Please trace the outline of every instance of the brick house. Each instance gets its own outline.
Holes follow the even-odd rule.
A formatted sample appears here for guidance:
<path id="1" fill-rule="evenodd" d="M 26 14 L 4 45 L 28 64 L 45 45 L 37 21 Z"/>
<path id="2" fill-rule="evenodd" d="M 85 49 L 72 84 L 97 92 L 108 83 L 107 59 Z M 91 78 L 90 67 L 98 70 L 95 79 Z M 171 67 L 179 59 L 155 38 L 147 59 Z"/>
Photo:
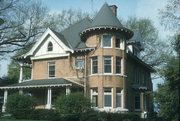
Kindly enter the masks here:
<path id="1" fill-rule="evenodd" d="M 53 102 L 58 95 L 71 93 L 77 91 L 82 91 L 91 99 L 93 106 L 91 106 L 97 110 L 114 112 L 129 111 L 136 111 L 143 114 L 152 110 L 152 100 L 149 91 L 152 91 L 151 73 L 155 70 L 145 63 L 140 58 L 140 53 L 143 49 L 143 41 L 139 32 L 130 30 L 122 26 L 122 25 L 116 16 L 117 6 L 113 5 L 108 7 L 108 4 L 104 4 L 94 19 L 86 18 L 70 26 L 66 29 L 60 32 L 57 32 L 48 28 L 28 53 L 16 58 L 17 61 L 19 61 L 21 66 L 20 73 L 19 83 L 3 87 L 0 87 L 1 90 L 4 90 L 4 104 L 9 93 L 17 91 L 30 94 L 36 97 L 39 100 L 37 108 L 44 108 L 49 109 L 53 107 Z M 27 80 L 23 80 L 23 67 L 28 65 L 32 68 L 31 79 Z"/>

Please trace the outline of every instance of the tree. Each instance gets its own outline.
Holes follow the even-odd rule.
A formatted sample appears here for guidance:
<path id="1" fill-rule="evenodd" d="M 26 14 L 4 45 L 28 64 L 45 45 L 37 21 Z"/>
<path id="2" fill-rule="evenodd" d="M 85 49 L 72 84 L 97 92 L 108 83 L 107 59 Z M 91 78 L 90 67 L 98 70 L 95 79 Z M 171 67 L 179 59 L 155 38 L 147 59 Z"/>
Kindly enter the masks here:
<path id="1" fill-rule="evenodd" d="M 68 95 L 59 96 L 56 101 L 55 104 L 56 110 L 62 114 L 66 115 L 71 114 L 79 114 L 85 112 L 91 108 L 91 105 L 90 100 L 86 97 L 85 97 L 83 93 L 77 92 L 76 93 L 72 93 Z"/>
<path id="2" fill-rule="evenodd" d="M 9 96 L 8 95 L 6 106 L 6 111 L 12 115 L 12 117 L 19 119 L 28 119 L 28 118 L 35 108 L 36 104 L 36 99 L 28 95 L 22 94 L 15 93 L 17 94 L 13 94 Z"/>
<path id="3" fill-rule="evenodd" d="M 179 88 L 179 79 L 180 81 L 179 72 L 179 59 L 176 57 L 172 57 L 168 62 L 166 66 L 164 67 L 163 71 L 163 75 L 165 78 L 165 83 L 158 86 L 158 89 L 156 93 L 155 92 L 155 97 L 156 101 L 159 105 L 160 111 L 160 116 L 164 117 L 165 119 L 175 121 L 179 121 Z"/>
<path id="4" fill-rule="evenodd" d="M 33 41 L 44 31 L 46 27 L 44 23 L 45 18 L 46 20 L 47 13 L 47 9 L 39 2 L 32 1 L 26 0 L 21 1 L 19 0 L 0 0 L 0 6 L 1 4 L 0 11 L 0 15 L 5 22 L 1 25 L 0 26 L 0 51 L 1 55 L 5 54 L 6 53 L 10 53 L 23 48 L 28 44 Z"/>
<path id="5" fill-rule="evenodd" d="M 139 19 L 131 17 L 127 20 L 126 25 L 127 27 L 133 30 L 139 30 L 141 34 L 143 42 L 144 49 L 141 53 L 141 57 L 140 57 L 143 61 L 147 63 L 151 66 L 153 67 L 158 71 L 166 62 L 166 60 L 170 54 L 171 53 L 170 46 L 164 42 L 159 39 L 158 35 L 158 31 L 154 26 L 151 20 L 147 19 Z"/>

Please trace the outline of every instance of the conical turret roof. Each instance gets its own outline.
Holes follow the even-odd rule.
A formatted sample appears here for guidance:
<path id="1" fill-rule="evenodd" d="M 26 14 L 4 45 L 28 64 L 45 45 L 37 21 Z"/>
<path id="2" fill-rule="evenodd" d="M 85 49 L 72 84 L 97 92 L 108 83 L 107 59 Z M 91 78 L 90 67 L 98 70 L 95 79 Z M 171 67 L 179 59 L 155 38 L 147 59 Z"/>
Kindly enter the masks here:
<path id="1" fill-rule="evenodd" d="M 119 20 L 118 19 L 115 15 L 110 8 L 107 3 L 105 3 L 100 10 L 94 19 L 93 19 L 91 27 L 97 27 L 104 26 L 119 27 L 117 28 L 123 27 Z"/>

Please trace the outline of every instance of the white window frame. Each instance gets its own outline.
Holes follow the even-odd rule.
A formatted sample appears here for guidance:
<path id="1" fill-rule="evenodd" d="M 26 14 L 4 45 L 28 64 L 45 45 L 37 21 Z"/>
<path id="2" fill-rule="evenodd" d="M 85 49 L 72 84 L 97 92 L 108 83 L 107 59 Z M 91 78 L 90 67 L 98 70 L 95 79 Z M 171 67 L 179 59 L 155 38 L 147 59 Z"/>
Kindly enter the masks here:
<path id="1" fill-rule="evenodd" d="M 121 87 L 121 92 L 120 93 L 118 92 L 117 91 L 118 88 L 116 88 L 116 107 L 119 108 L 123 108 L 123 92 L 122 94 L 123 91 Z M 121 96 L 121 106 L 119 106 L 121 107 L 117 106 L 117 96 Z"/>
<path id="2" fill-rule="evenodd" d="M 113 57 L 111 56 L 103 56 L 103 74 L 108 75 L 110 74 L 111 76 L 113 73 Z M 105 72 L 105 63 L 104 62 L 106 57 L 110 57 L 111 59 L 111 72 L 109 73 Z"/>
<path id="3" fill-rule="evenodd" d="M 55 62 L 48 62 L 48 78 L 55 78 L 56 74 L 56 69 Z M 54 76 L 50 76 L 50 71 L 49 67 L 50 69 L 50 64 L 53 64 L 54 66 Z"/>
<path id="4" fill-rule="evenodd" d="M 120 74 L 119 75 L 123 74 L 123 63 L 122 62 L 123 60 L 121 56 L 116 56 L 116 74 Z M 119 58 L 121 59 L 120 62 L 121 60 L 120 65 L 120 73 L 117 73 L 117 58 Z"/>
<path id="5" fill-rule="evenodd" d="M 84 66 L 84 60 L 82 59 L 76 59 L 75 62 L 75 69 L 84 69 L 85 64 Z M 79 62 L 77 61 L 82 62 L 82 66 L 81 67 L 77 67 L 77 62 Z"/>
<path id="6" fill-rule="evenodd" d="M 103 90 L 103 107 L 106 108 L 113 108 L 113 88 L 109 87 L 104 87 Z M 106 96 L 109 95 L 111 96 L 111 106 L 107 106 L 109 107 L 105 106 L 105 96 Z M 111 89 L 111 92 L 105 92 L 105 88 L 106 89 L 109 88 Z"/>
<path id="7" fill-rule="evenodd" d="M 113 44 L 112 39 L 113 41 L 113 36 L 108 34 L 105 34 L 101 36 L 101 46 L 104 48 L 112 48 Z M 103 40 L 104 36 L 110 36 L 111 37 L 110 42 L 111 40 L 110 44 L 111 42 L 111 46 L 104 46 Z"/>
<path id="8" fill-rule="evenodd" d="M 95 56 L 91 58 L 91 75 L 97 75 L 98 73 L 98 56 Z M 97 64 L 97 73 L 93 73 L 93 62 L 94 58 L 96 58 Z"/>
<path id="9" fill-rule="evenodd" d="M 98 107 L 98 93 L 98 88 L 91 88 L 91 103 L 94 103 L 92 102 L 93 100 L 93 96 L 97 96 L 97 106 L 93 106 L 92 104 L 92 107 Z M 93 90 L 97 90 L 97 91 L 95 91 Z"/>

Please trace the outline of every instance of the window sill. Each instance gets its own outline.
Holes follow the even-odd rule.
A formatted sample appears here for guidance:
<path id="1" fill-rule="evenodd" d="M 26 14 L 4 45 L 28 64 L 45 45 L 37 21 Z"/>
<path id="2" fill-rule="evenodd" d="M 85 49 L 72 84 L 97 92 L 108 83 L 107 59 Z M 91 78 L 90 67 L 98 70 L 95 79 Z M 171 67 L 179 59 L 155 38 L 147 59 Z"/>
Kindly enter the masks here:
<path id="1" fill-rule="evenodd" d="M 118 76 L 127 77 L 127 75 L 121 74 L 110 74 L 104 73 L 106 74 L 92 74 L 88 76 Z"/>

